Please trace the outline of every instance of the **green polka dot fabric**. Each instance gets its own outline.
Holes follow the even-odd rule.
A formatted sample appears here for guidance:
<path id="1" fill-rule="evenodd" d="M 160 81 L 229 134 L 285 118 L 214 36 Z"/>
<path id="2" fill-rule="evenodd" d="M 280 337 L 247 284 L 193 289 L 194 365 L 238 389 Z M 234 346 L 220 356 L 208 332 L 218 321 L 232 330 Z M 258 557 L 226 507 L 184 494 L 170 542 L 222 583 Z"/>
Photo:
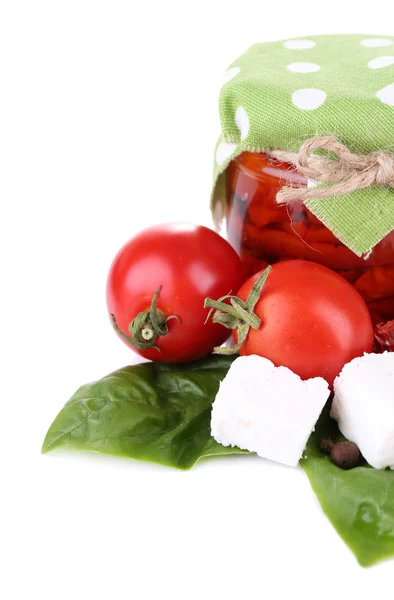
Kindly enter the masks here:
<path id="1" fill-rule="evenodd" d="M 333 134 L 353 152 L 367 153 L 377 150 L 394 151 L 394 38 L 365 35 L 330 35 L 255 44 L 232 64 L 225 74 L 219 102 L 222 133 L 215 151 L 214 186 L 213 203 L 216 219 L 220 218 L 220 201 L 224 201 L 223 174 L 231 159 L 245 151 L 262 152 L 275 148 L 297 152 L 304 140 L 315 136 Z M 358 191 L 345 196 L 306 201 L 308 208 L 334 232 L 336 236 L 359 256 L 366 253 L 394 228 L 394 190 L 381 186 Z"/>

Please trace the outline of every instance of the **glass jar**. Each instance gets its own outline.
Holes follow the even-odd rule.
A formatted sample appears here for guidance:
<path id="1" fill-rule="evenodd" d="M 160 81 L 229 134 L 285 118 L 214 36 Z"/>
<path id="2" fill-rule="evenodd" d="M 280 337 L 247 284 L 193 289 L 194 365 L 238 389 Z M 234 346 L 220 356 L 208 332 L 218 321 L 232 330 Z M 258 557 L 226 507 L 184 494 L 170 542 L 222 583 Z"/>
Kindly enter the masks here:
<path id="1" fill-rule="evenodd" d="M 354 285 L 368 305 L 374 324 L 394 319 L 394 231 L 387 235 L 369 254 L 367 258 L 359 257 L 344 245 L 299 201 L 290 202 L 285 205 L 277 205 L 276 194 L 284 185 L 307 186 L 305 177 L 296 172 L 291 165 L 277 161 L 264 154 L 244 152 L 230 163 L 226 173 L 227 215 L 227 238 L 240 256 L 247 274 L 249 276 L 271 264 L 284 260 L 297 258 L 318 262 L 336 271 Z"/>

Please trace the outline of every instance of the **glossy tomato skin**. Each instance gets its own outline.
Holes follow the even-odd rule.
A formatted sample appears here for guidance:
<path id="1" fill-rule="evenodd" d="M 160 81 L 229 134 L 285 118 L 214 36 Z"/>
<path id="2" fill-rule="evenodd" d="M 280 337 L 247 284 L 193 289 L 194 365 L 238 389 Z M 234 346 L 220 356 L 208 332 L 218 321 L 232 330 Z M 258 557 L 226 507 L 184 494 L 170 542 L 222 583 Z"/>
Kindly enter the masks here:
<path id="1" fill-rule="evenodd" d="M 174 319 L 168 321 L 168 334 L 157 338 L 155 343 L 160 349 L 160 353 L 154 348 L 140 351 L 128 344 L 132 349 L 148 359 L 164 362 L 185 362 L 201 358 L 210 354 L 215 346 L 220 345 L 229 337 L 230 331 L 217 324 L 213 324 L 211 319 L 204 325 L 208 312 L 203 305 L 206 297 L 216 298 L 237 290 L 245 278 L 239 257 L 226 240 L 213 231 L 203 226 L 185 223 L 174 223 L 152 227 L 141 232 L 124 245 L 115 258 L 110 269 L 107 282 L 107 305 L 109 314 L 114 314 L 121 330 L 129 336 L 128 325 L 138 313 L 149 309 L 153 295 L 161 284 L 162 288 L 156 305 L 166 316 L 177 315 L 181 322 Z"/>
<path id="2" fill-rule="evenodd" d="M 250 329 L 247 338 L 240 351 L 241 355 L 257 354 L 268 358 L 277 366 L 286 366 L 302 378 L 322 377 L 332 386 L 333 381 L 347 362 L 372 350 L 373 344 L 373 329 L 370 314 L 364 301 L 356 290 L 343 278 L 333 271 L 319 264 L 301 260 L 288 260 L 273 265 L 254 311 L 263 323 L 258 330 Z M 245 301 L 260 272 L 246 281 L 236 295 Z"/>

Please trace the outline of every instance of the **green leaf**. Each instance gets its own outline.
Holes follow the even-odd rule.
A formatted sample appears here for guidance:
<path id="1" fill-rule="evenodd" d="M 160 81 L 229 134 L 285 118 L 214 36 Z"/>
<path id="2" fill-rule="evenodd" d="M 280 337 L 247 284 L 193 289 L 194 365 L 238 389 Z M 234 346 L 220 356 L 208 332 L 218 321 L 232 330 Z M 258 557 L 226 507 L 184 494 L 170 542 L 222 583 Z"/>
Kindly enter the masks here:
<path id="1" fill-rule="evenodd" d="M 182 365 L 169 365 L 158 363 L 147 363 L 121 369 L 96 382 L 81 387 L 60 412 L 50 427 L 41 449 L 45 453 L 58 448 L 97 452 L 153 462 L 182 469 L 189 469 L 202 457 L 245 452 L 235 448 L 220 446 L 210 435 L 211 406 L 221 381 L 225 376 L 234 358 L 215 355 L 204 360 Z M 365 465 L 349 471 L 338 469 L 319 448 L 321 438 L 331 435 L 337 440 L 340 436 L 336 424 L 329 416 L 328 407 L 323 413 L 309 442 L 301 463 L 325 513 L 341 537 L 354 553 L 362 566 L 368 566 L 394 555 L 394 473 L 390 471 L 378 471 Z"/>
<path id="2" fill-rule="evenodd" d="M 387 558 L 394 557 L 394 472 L 386 470 L 376 470 L 366 465 L 347 471 L 340 469 L 332 463 L 329 457 L 320 451 L 319 446 L 321 438 L 333 435 L 333 440 L 338 433 L 336 424 L 329 416 L 327 408 L 318 422 L 315 433 L 311 436 L 301 464 L 307 475 L 324 512 L 338 533 L 355 555 L 360 565 L 367 567 Z"/>
<path id="3" fill-rule="evenodd" d="M 192 467 L 198 459 L 206 456 L 243 453 L 240 449 L 220 446 L 210 435 L 211 406 L 216 394 L 221 380 L 225 377 L 233 358 L 214 355 L 204 360 L 182 365 L 170 365 L 159 363 L 146 363 L 121 369 L 96 382 L 82 386 L 60 412 L 50 427 L 43 444 L 43 454 L 58 448 L 97 452 L 148 461 L 184 469 Z"/>

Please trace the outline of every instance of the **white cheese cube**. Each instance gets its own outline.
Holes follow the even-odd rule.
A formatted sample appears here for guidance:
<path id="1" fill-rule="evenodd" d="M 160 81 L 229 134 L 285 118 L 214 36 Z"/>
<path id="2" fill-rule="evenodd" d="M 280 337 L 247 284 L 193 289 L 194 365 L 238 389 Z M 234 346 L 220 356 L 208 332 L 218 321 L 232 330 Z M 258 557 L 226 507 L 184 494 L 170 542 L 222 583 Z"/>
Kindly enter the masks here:
<path id="1" fill-rule="evenodd" d="M 323 378 L 316 378 L 305 381 L 286 367 L 276 367 L 270 360 L 254 355 L 237 358 L 232 364 L 225 379 L 221 382 L 220 387 L 212 407 L 211 432 L 216 441 L 225 446 L 236 446 L 256 453 L 260 456 L 290 466 L 297 466 L 309 437 L 329 396 L 329 386 Z"/>
<path id="2" fill-rule="evenodd" d="M 334 383 L 334 398 L 331 412 L 331 416 L 338 421 L 339 429 L 347 439 L 357 444 L 363 456 L 370 465 L 377 469 L 394 468 L 394 353 L 386 352 L 382 354 L 366 354 L 362 357 L 354 359 L 346 365 Z"/>

